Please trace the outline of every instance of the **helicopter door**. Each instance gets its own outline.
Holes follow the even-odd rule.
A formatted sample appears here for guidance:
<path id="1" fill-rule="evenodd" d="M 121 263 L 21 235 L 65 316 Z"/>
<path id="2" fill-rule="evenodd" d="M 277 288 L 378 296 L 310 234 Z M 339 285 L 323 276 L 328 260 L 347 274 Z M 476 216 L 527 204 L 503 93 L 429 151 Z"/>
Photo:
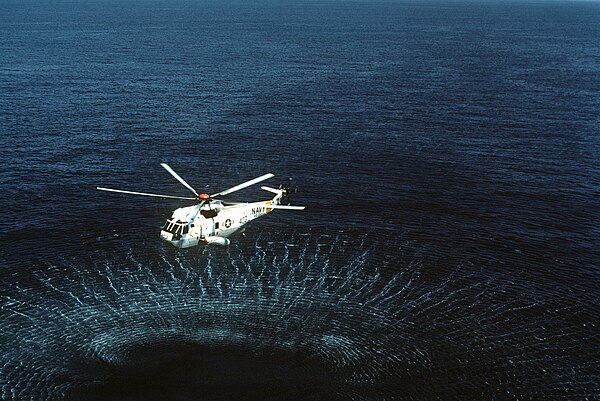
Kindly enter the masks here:
<path id="1" fill-rule="evenodd" d="M 191 236 L 199 238 L 203 237 L 202 236 L 202 226 L 195 223 L 191 223 L 189 231 L 190 231 Z"/>
<path id="2" fill-rule="evenodd" d="M 213 221 L 208 219 L 206 219 L 202 224 L 202 237 L 214 235 L 214 228 Z"/>

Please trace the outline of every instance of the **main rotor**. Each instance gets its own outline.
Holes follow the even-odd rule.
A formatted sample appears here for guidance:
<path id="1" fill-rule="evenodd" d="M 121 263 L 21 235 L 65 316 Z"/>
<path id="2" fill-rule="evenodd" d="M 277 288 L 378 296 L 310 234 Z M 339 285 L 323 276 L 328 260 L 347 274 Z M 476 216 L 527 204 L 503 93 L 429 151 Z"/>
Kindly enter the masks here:
<path id="1" fill-rule="evenodd" d="M 273 174 L 269 173 L 235 186 L 220 192 L 211 195 L 204 193 L 200 194 L 189 184 L 172 169 L 169 165 L 165 163 L 161 163 L 161 166 L 166 170 L 176 179 L 183 185 L 195 194 L 197 199 L 203 203 L 208 203 L 218 196 L 223 196 L 235 192 L 259 182 L 263 181 L 270 178 L 274 176 Z"/>
<path id="2" fill-rule="evenodd" d="M 228 189 L 213 194 L 199 193 L 188 183 L 180 176 L 166 163 L 161 163 L 161 166 L 196 196 L 194 198 L 156 194 L 151 193 L 137 192 L 113 189 L 109 188 L 97 187 L 98 190 L 113 192 L 130 194 L 154 197 L 169 198 L 189 200 L 195 200 L 200 202 L 200 207 L 205 204 L 208 204 L 216 198 L 238 191 L 252 185 L 270 178 L 274 176 L 272 173 L 269 173 L 237 185 Z"/>

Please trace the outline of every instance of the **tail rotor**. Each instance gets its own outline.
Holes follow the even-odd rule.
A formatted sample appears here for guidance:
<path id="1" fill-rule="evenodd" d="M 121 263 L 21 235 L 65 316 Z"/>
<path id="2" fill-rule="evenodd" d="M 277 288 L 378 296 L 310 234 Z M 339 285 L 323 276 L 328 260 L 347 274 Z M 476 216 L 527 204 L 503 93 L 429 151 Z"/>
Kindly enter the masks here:
<path id="1" fill-rule="evenodd" d="M 283 195 L 281 200 L 281 204 L 284 205 L 289 205 L 291 202 L 291 196 L 289 195 L 297 193 L 298 188 L 297 187 L 293 182 L 293 178 L 289 177 L 287 182 L 280 185 L 279 188 L 283 190 Z"/>

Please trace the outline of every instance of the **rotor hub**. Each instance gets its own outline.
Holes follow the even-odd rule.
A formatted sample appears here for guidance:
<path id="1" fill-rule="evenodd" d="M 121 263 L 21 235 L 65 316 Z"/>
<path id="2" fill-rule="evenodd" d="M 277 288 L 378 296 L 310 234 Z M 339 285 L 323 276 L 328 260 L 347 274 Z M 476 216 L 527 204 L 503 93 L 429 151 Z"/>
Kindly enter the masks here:
<path id="1" fill-rule="evenodd" d="M 210 196 L 207 194 L 201 194 L 197 196 L 199 197 L 198 198 L 202 200 L 206 200 L 210 199 Z"/>

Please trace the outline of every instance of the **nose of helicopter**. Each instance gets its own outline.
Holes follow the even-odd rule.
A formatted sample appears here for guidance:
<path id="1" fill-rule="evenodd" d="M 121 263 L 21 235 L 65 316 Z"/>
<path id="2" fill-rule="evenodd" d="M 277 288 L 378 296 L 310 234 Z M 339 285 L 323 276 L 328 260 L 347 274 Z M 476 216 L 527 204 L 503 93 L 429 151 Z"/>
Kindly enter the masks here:
<path id="1" fill-rule="evenodd" d="M 178 248 L 182 248 L 183 246 L 183 239 L 179 238 L 175 240 L 173 234 L 165 231 L 161 231 L 160 236 L 161 239 L 172 244 L 174 246 Z"/>
<path id="2" fill-rule="evenodd" d="M 162 231 L 160 235 L 161 239 L 171 244 L 177 248 L 186 248 L 194 246 L 199 243 L 199 238 L 188 235 L 183 235 L 179 237 L 175 237 L 170 233 Z"/>

